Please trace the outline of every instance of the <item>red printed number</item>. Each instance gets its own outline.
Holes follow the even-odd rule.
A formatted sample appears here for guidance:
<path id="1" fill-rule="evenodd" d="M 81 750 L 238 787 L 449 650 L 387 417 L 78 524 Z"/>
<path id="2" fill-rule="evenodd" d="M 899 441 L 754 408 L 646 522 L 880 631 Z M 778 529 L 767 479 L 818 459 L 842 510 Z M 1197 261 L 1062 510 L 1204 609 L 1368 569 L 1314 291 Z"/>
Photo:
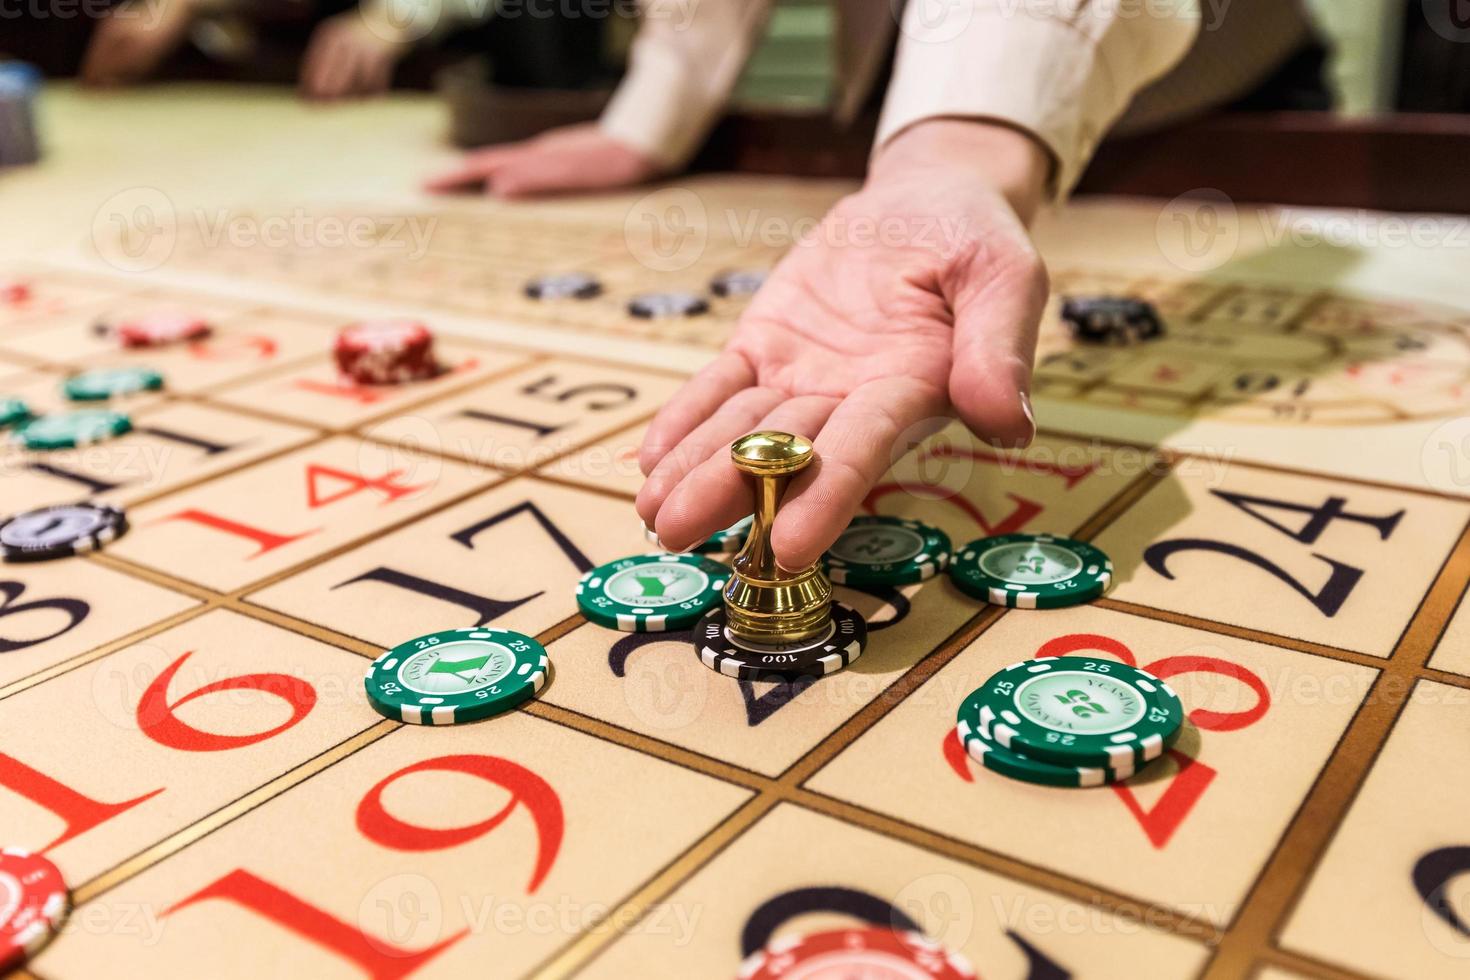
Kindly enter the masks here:
<path id="1" fill-rule="evenodd" d="M 318 700 L 316 690 L 303 679 L 283 673 L 260 673 L 227 678 L 204 685 L 169 703 L 167 693 L 170 682 L 193 652 L 186 652 L 161 672 L 143 693 L 136 714 L 140 730 L 155 742 L 181 751 L 202 752 L 224 751 L 262 742 L 294 726 L 312 710 Z M 186 724 L 174 713 L 178 708 L 201 697 L 227 691 L 258 691 L 278 698 L 291 707 L 291 717 L 276 727 L 256 734 L 238 735 L 221 735 L 203 731 Z"/>
<path id="2" fill-rule="evenodd" d="M 398 769 L 374 785 L 359 802 L 355 819 L 361 834 L 381 846 L 402 851 L 437 851 L 467 843 L 502 826 L 515 811 L 525 809 L 539 840 L 527 893 L 534 892 L 544 880 L 558 855 L 564 831 L 564 814 L 558 795 L 542 777 L 509 760 L 492 756 L 464 754 L 432 758 Z M 397 980 L 414 972 L 468 934 L 467 928 L 428 948 L 413 952 L 371 935 L 243 868 L 236 868 L 167 909 L 165 916 L 209 900 L 229 901 L 274 922 L 278 926 L 355 964 L 375 980 Z M 506 790 L 511 795 L 505 806 L 482 821 L 455 828 L 431 828 L 410 824 L 387 812 L 382 795 L 398 779 L 419 772 L 457 773 L 480 779 Z"/>
<path id="3" fill-rule="evenodd" d="M 1144 809 L 1131 789 L 1123 784 L 1111 785 L 1112 791 L 1133 816 L 1155 849 L 1163 849 L 1198 803 L 1218 772 L 1214 769 L 1172 748 L 1168 754 L 1179 768 L 1153 807 Z M 1163 680 L 1192 673 L 1213 673 L 1242 682 L 1256 694 L 1255 703 L 1240 711 L 1222 712 L 1199 709 L 1189 712 L 1189 720 L 1205 731 L 1239 731 L 1257 722 L 1270 710 L 1270 694 L 1263 681 L 1246 667 L 1216 658 L 1183 654 L 1142 666 Z M 1068 634 L 1047 642 L 1036 652 L 1035 659 L 1101 652 L 1129 665 L 1138 665 L 1132 650 L 1118 640 L 1098 634 Z M 951 769 L 964 781 L 972 781 L 968 758 L 954 730 L 948 731 L 940 750 Z"/>

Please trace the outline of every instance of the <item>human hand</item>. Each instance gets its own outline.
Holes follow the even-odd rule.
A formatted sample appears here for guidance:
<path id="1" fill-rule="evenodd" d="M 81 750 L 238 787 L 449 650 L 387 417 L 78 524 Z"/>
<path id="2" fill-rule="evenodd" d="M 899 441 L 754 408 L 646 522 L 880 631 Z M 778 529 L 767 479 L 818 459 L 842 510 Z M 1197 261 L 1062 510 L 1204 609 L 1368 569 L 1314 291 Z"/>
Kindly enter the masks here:
<path id="1" fill-rule="evenodd" d="M 396 37 L 388 24 L 370 23 L 361 11 L 353 10 L 325 20 L 313 32 L 302 60 L 299 89 L 306 98 L 323 101 L 380 94 L 388 90 L 396 64 L 413 48 L 410 41 Z"/>
<path id="2" fill-rule="evenodd" d="M 551 130 L 531 139 L 470 152 L 452 169 L 426 180 L 425 189 L 440 193 L 483 186 L 487 193 L 510 198 L 565 192 L 600 190 L 642 183 L 658 175 L 659 167 L 643 154 L 604 134 L 596 124 L 584 124 Z"/>
<path id="3" fill-rule="evenodd" d="M 104 87 L 135 83 L 150 75 L 184 40 L 196 13 L 189 0 L 138 0 L 115 7 L 101 20 L 87 47 L 79 72 L 80 81 L 85 85 Z"/>
<path id="4" fill-rule="evenodd" d="M 772 532 L 772 545 L 779 565 L 795 571 L 814 563 L 842 532 L 870 490 L 896 459 L 956 414 L 979 436 L 1001 446 L 1025 446 L 1035 432 L 1028 394 L 1038 325 L 1048 294 L 1047 275 L 1023 224 L 1039 203 L 1048 163 L 1040 146 L 1021 133 L 989 124 L 945 120 L 923 123 L 895 137 L 878 157 L 865 187 L 837 204 L 814 235 L 796 244 L 753 299 L 723 353 L 682 388 L 660 412 L 645 437 L 639 463 L 647 479 L 636 501 L 639 514 L 669 549 L 683 550 L 750 513 L 752 495 L 727 454 L 731 441 L 758 428 L 788 431 L 813 439 L 820 461 L 792 481 Z"/>

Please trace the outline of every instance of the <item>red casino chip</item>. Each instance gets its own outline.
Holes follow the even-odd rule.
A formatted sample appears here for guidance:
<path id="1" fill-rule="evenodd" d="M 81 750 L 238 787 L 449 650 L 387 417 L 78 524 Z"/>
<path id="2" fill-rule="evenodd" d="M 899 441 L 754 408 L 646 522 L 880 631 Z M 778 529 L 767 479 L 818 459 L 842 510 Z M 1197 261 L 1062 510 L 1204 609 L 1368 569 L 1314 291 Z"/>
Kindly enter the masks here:
<path id="1" fill-rule="evenodd" d="M 339 371 L 345 379 L 356 384 L 382 385 L 429 379 L 437 375 L 440 369 L 433 352 L 433 335 L 426 325 L 416 321 L 386 319 L 360 322 L 343 328 L 335 339 L 334 354 Z"/>
<path id="2" fill-rule="evenodd" d="M 176 343 L 201 340 L 209 336 L 212 331 L 211 325 L 202 318 L 186 314 L 167 312 L 155 312 L 117 323 L 111 330 L 121 346 L 129 348 L 152 347 Z"/>
<path id="3" fill-rule="evenodd" d="M 28 301 L 32 295 L 30 284 L 22 280 L 10 280 L 0 279 L 0 303 L 11 305 L 19 305 Z"/>
<path id="4" fill-rule="evenodd" d="M 977 974 L 965 959 L 918 933 L 876 928 L 856 928 L 815 933 L 800 937 L 776 941 L 746 959 L 738 975 L 739 980 L 978 980 Z"/>
<path id="5" fill-rule="evenodd" d="M 0 974 L 20 966 L 39 951 L 61 926 L 69 907 L 68 890 L 59 870 L 46 858 L 18 849 L 4 849 L 0 854 Z"/>

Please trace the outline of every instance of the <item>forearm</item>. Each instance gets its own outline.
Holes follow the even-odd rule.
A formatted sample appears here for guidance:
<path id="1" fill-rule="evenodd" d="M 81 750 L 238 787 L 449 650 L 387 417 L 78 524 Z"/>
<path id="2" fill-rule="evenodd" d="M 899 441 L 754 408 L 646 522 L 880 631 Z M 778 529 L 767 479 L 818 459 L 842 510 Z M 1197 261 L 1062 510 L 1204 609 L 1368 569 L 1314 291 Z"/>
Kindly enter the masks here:
<path id="1" fill-rule="evenodd" d="M 878 134 L 879 149 L 923 120 L 969 118 L 1004 123 L 1030 134 L 1046 148 L 1054 164 L 1048 194 L 1061 198 L 1069 192 L 1103 136 L 1138 90 L 1168 69 L 1187 51 L 1199 27 L 1196 0 L 1183 0 L 1161 9 L 1063 0 L 1047 5 L 1007 5 L 994 0 L 964 0 L 946 5 L 937 18 L 924 13 L 925 4 L 910 4 L 905 14 L 896 63 Z"/>
<path id="2" fill-rule="evenodd" d="M 629 70 L 599 124 L 605 134 L 670 170 L 685 166 L 719 118 L 765 24 L 773 0 L 702 0 L 692 5 L 671 0 L 649 0 L 644 5 L 643 21 L 631 52 Z"/>
<path id="3" fill-rule="evenodd" d="M 1002 195 L 1025 224 L 1029 225 L 1046 194 L 1052 162 L 1047 150 L 1035 138 L 1008 125 L 988 120 L 933 118 L 920 121 L 893 136 L 876 152 L 870 171 L 869 182 L 928 180 L 932 175 L 948 181 L 957 178 L 979 181 Z"/>

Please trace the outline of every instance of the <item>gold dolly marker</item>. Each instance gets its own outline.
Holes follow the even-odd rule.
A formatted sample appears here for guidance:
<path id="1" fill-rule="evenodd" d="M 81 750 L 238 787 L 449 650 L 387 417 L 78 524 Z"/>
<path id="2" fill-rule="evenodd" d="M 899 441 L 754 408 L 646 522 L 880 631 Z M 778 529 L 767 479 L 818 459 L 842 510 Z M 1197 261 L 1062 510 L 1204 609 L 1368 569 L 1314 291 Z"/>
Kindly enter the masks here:
<path id="1" fill-rule="evenodd" d="M 789 572 L 777 565 L 771 546 L 771 532 L 783 497 L 792 477 L 810 465 L 817 457 L 810 442 L 793 434 L 766 431 L 750 434 L 732 443 L 731 458 L 737 468 L 755 478 L 754 520 L 743 550 L 732 560 L 733 573 L 724 593 L 729 630 L 736 639 L 762 644 L 798 643 L 823 635 L 830 625 L 832 589 L 819 562 L 801 571 Z"/>
<path id="2" fill-rule="evenodd" d="M 744 436 L 730 447 L 734 466 L 754 478 L 753 524 L 742 550 L 732 561 L 732 575 L 724 591 L 724 604 L 708 612 L 695 629 L 694 645 L 703 664 L 723 674 L 748 680 L 779 679 L 795 675 L 821 676 L 843 668 L 861 655 L 866 643 L 866 623 L 858 612 L 832 600 L 832 588 L 819 561 L 800 571 L 787 571 L 777 565 L 771 546 L 771 531 L 790 479 L 817 459 L 811 442 L 793 434 L 766 431 Z"/>

